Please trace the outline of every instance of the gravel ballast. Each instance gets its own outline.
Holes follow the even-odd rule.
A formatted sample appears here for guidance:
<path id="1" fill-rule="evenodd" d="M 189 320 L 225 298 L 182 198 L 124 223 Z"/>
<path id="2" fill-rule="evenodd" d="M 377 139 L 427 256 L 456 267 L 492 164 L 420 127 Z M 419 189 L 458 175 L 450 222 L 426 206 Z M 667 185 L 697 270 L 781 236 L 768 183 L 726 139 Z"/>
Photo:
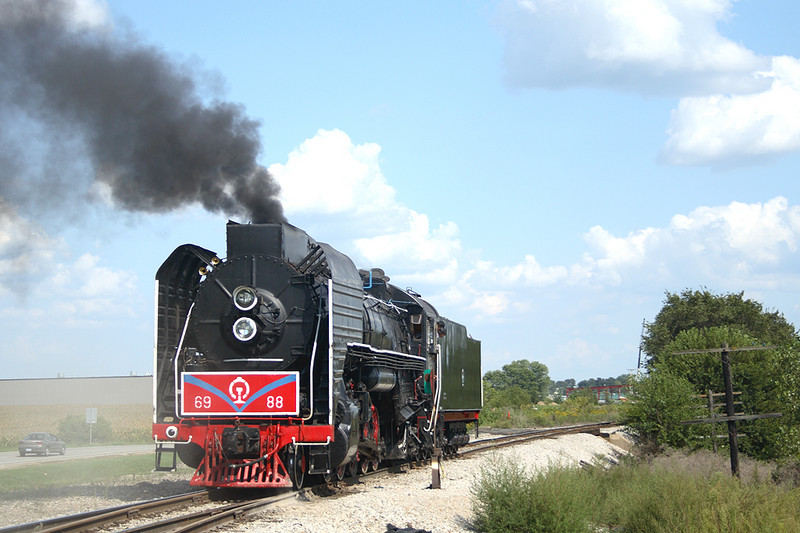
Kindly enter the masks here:
<path id="1" fill-rule="evenodd" d="M 441 489 L 431 489 L 431 471 L 429 467 L 409 469 L 405 472 L 388 475 L 366 477 L 354 485 L 344 486 L 333 495 L 324 497 L 312 495 L 305 501 L 289 501 L 226 527 L 226 532 L 284 531 L 316 533 L 352 532 L 381 533 L 387 531 L 387 523 L 400 528 L 414 528 L 438 533 L 470 531 L 469 526 L 472 516 L 471 488 L 480 476 L 481 470 L 501 461 L 512 460 L 524 465 L 531 472 L 553 465 L 575 465 L 581 462 L 591 463 L 599 457 L 614 461 L 626 451 L 602 438 L 586 434 L 573 434 L 499 449 L 441 463 Z M 188 478 L 191 474 L 184 470 L 170 474 L 153 474 L 152 481 L 120 481 L 111 486 L 70 487 L 65 495 L 54 489 L 38 494 L 21 495 L 4 499 L 0 527 L 170 495 L 189 492 Z"/>

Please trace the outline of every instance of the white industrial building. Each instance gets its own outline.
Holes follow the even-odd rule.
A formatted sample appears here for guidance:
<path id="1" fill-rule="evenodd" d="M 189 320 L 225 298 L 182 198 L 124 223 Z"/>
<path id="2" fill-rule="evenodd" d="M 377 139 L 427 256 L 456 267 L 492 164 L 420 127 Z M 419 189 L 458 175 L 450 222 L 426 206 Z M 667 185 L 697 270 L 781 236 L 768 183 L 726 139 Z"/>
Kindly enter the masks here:
<path id="1" fill-rule="evenodd" d="M 66 377 L 35 379 L 0 379 L 0 406 L 62 405 L 107 405 L 152 404 L 152 376 L 120 376 L 118 377 Z"/>

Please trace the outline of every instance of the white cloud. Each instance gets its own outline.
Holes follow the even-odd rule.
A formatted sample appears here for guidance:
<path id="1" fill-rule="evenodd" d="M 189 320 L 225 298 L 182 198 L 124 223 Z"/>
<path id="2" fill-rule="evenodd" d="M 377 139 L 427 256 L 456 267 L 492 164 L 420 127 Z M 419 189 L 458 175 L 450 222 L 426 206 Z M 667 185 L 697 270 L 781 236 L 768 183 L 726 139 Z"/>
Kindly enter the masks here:
<path id="1" fill-rule="evenodd" d="M 79 31 L 89 29 L 108 28 L 111 24 L 108 5 L 105 1 L 89 0 L 49 0 L 42 2 L 31 0 L 20 0 L 22 1 L 0 3 L 0 23 L 7 21 L 17 23 L 25 17 L 33 17 L 49 19 L 61 19 L 70 31 Z M 26 8 L 26 3 L 30 9 Z"/>
<path id="2" fill-rule="evenodd" d="M 115 270 L 101 265 L 99 257 L 85 253 L 72 263 L 58 260 L 70 252 L 64 242 L 50 236 L 38 225 L 19 215 L 15 208 L 0 198 L 0 294 L 13 295 L 19 308 L 11 306 L 0 307 L 0 314 L 10 321 L 23 317 L 36 317 L 51 318 L 58 315 L 61 324 L 72 325 L 93 321 L 101 321 L 120 316 L 129 317 L 133 315 L 130 298 L 136 288 L 136 276 L 132 272 Z"/>
<path id="3" fill-rule="evenodd" d="M 508 266 L 500 266 L 491 261 L 481 260 L 475 261 L 465 273 L 465 279 L 475 280 L 480 279 L 498 287 L 509 288 L 518 286 L 535 287 L 550 286 L 566 280 L 569 276 L 568 268 L 563 266 L 543 267 L 533 255 L 526 255 L 520 263 Z"/>
<path id="4" fill-rule="evenodd" d="M 54 284 L 63 287 L 69 287 L 75 294 L 87 299 L 94 298 L 100 298 L 105 299 L 113 296 L 121 292 L 126 292 L 135 286 L 135 278 L 130 273 L 123 271 L 117 271 L 99 265 L 100 260 L 98 256 L 86 253 L 82 255 L 71 265 L 60 265 L 63 269 L 62 276 L 51 278 Z"/>
<path id="5" fill-rule="evenodd" d="M 767 90 L 754 94 L 738 94 L 683 98 L 673 112 L 668 130 L 669 139 L 665 145 L 662 156 L 668 163 L 690 165 L 712 163 L 722 161 L 790 152 L 800 149 L 800 60 L 792 57 L 772 57 L 772 69 L 759 74 L 772 83 Z"/>
<path id="6" fill-rule="evenodd" d="M 592 227 L 583 237 L 588 248 L 574 264 L 543 266 L 530 254 L 517 264 L 508 266 L 481 259 L 463 265 L 463 272 L 444 294 L 443 299 L 447 304 L 473 310 L 479 316 L 501 320 L 537 307 L 534 303 L 545 295 L 556 298 L 570 291 L 633 290 L 651 292 L 655 283 L 660 290 L 680 282 L 680 289 L 690 286 L 718 286 L 733 290 L 754 290 L 784 287 L 800 287 L 800 281 L 796 280 L 797 251 L 800 240 L 800 206 L 790 206 L 786 198 L 776 197 L 763 204 L 733 202 L 726 206 L 699 207 L 687 214 L 675 215 L 666 227 L 635 230 L 624 236 L 615 236 L 600 226 Z"/>
<path id="7" fill-rule="evenodd" d="M 355 236 L 352 246 L 356 262 L 383 267 L 391 263 L 396 271 L 402 270 L 406 281 L 437 279 L 441 282 L 453 280 L 454 258 L 460 253 L 461 245 L 458 236 L 458 228 L 452 221 L 432 226 L 428 216 L 412 210 L 397 202 L 394 188 L 387 184 L 380 165 L 381 147 L 374 143 L 354 144 L 347 134 L 339 130 L 319 130 L 313 138 L 308 139 L 289 155 L 287 163 L 270 165 L 269 171 L 281 185 L 281 199 L 288 218 L 312 214 L 317 220 L 326 215 L 336 215 L 335 225 L 346 226 L 346 233 Z"/>
<path id="8" fill-rule="evenodd" d="M 458 236 L 458 228 L 452 221 L 431 229 L 428 216 L 397 206 L 397 214 L 405 218 L 405 228 L 395 233 L 388 233 L 369 238 L 355 239 L 355 245 L 361 255 L 373 264 L 381 264 L 392 263 L 397 266 L 411 269 L 410 273 L 419 276 L 440 265 L 451 266 L 453 257 L 459 253 L 461 245 Z"/>
<path id="9" fill-rule="evenodd" d="M 685 0 L 525 0 L 504 3 L 496 23 L 506 39 L 505 63 L 508 79 L 512 84 L 530 87 L 563 88 L 573 86 L 592 86 L 652 93 L 681 94 L 685 91 L 704 92 L 717 90 L 750 92 L 759 89 L 764 83 L 752 75 L 754 71 L 764 68 L 769 62 L 744 47 L 722 36 L 715 26 L 730 15 L 732 0 L 689 1 Z"/>
<path id="10" fill-rule="evenodd" d="M 296 149 L 290 153 L 286 164 L 272 164 L 268 170 L 281 185 L 281 201 L 288 215 L 307 212 L 332 214 L 339 213 L 373 211 L 392 206 L 395 201 L 395 191 L 387 182 L 380 169 L 380 146 L 374 143 L 354 144 L 346 133 L 339 130 L 319 130 L 314 137 L 306 140 Z"/>
<path id="11" fill-rule="evenodd" d="M 82 29 L 108 27 L 111 23 L 108 6 L 105 1 L 87 0 L 65 0 L 66 4 L 71 5 L 68 15 L 68 22 L 76 29 Z"/>
<path id="12" fill-rule="evenodd" d="M 101 265 L 99 257 L 89 254 L 84 254 L 72 263 L 59 263 L 51 262 L 43 265 L 50 274 L 30 283 L 20 308 L 10 307 L 0 309 L 6 320 L 11 321 L 21 317 L 37 317 L 47 319 L 58 317 L 59 325 L 67 328 L 84 327 L 106 322 L 112 322 L 119 319 L 128 320 L 136 316 L 134 296 L 136 289 L 137 277 L 133 272 L 113 269 Z"/>
<path id="13" fill-rule="evenodd" d="M 628 281 L 683 279 L 685 284 L 695 280 L 699 283 L 718 282 L 738 284 L 745 288 L 757 282 L 760 273 L 768 273 L 772 278 L 793 276 L 791 272 L 800 232 L 800 206 L 789 206 L 786 198 L 776 197 L 763 204 L 733 202 L 727 206 L 699 207 L 686 215 L 675 215 L 666 228 L 649 228 L 633 232 L 623 237 L 615 237 L 599 226 L 591 229 L 584 237 L 590 249 L 576 269 L 586 273 L 583 281 L 592 284 L 617 284 Z"/>
<path id="14" fill-rule="evenodd" d="M 56 251 L 62 249 L 63 243 L 51 237 L 37 224 L 22 217 L 13 206 L 0 197 L 0 292 L 24 292 L 27 288 L 29 280 L 46 271 L 52 261 Z"/>
<path id="15" fill-rule="evenodd" d="M 503 4 L 498 17 L 498 27 L 506 40 L 505 65 L 508 79 L 512 85 L 556 89 L 575 87 L 592 87 L 681 97 L 677 107 L 672 111 L 667 130 L 668 139 L 661 151 L 661 160 L 667 164 L 728 166 L 752 159 L 800 150 L 800 60 L 790 56 L 762 57 L 719 33 L 718 24 L 731 17 L 734 0 L 520 0 Z"/>
<path id="16" fill-rule="evenodd" d="M 648 244 L 652 242 L 650 238 L 657 230 L 650 228 L 635 231 L 625 237 L 615 237 L 606 230 L 599 226 L 593 226 L 584 237 L 584 240 L 591 249 L 583 255 L 585 265 L 573 267 L 573 283 L 593 278 L 616 285 L 621 282 L 620 269 L 640 267 L 647 257 Z"/>
<path id="17" fill-rule="evenodd" d="M 800 231 L 800 206 L 789 207 L 787 199 L 777 196 L 765 204 L 757 203 L 749 204 L 733 202 L 727 206 L 717 207 L 699 207 L 687 216 L 675 215 L 670 226 L 676 231 L 684 231 L 694 236 L 693 248 L 698 254 L 709 250 L 725 248 L 740 255 L 745 262 L 759 264 L 777 264 L 782 257 L 797 251 L 797 238 Z"/>

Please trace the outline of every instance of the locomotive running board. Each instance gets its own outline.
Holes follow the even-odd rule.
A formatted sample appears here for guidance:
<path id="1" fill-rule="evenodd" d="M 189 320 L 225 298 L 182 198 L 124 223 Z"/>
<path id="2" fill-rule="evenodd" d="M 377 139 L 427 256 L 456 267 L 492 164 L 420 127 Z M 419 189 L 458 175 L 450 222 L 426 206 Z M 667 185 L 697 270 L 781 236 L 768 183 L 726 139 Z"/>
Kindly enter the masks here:
<path id="1" fill-rule="evenodd" d="M 394 369 L 408 369 L 421 371 L 425 369 L 427 361 L 425 357 L 417 355 L 376 348 L 367 344 L 351 342 L 347 344 L 348 353 L 353 356 L 360 358 L 367 363 L 376 366 L 381 366 Z"/>

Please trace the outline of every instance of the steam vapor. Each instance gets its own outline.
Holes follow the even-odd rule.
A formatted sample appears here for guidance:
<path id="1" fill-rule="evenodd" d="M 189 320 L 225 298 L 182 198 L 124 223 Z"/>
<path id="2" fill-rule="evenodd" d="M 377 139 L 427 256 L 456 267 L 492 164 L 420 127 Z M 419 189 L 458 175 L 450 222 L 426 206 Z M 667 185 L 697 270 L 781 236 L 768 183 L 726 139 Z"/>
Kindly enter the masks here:
<path id="1" fill-rule="evenodd" d="M 258 122 L 245 116 L 242 106 L 224 102 L 203 103 L 191 76 L 154 47 L 142 45 L 133 38 L 112 38 L 109 29 L 76 21 L 75 13 L 87 4 L 85 0 L 0 0 L 0 142 L 0 196 L 18 194 L 20 178 L 40 185 L 50 178 L 31 176 L 28 169 L 35 165 L 51 170 L 63 168 L 56 160 L 44 163 L 25 160 L 36 157 L 14 133 L 12 119 L 30 120 L 42 126 L 48 144 L 70 147 L 80 138 L 90 159 L 94 181 L 107 191 L 116 206 L 130 211 L 163 212 L 199 202 L 206 210 L 230 216 L 241 216 L 252 222 L 275 222 L 285 220 L 278 196 L 279 187 L 266 170 L 255 162 L 261 147 L 258 135 Z M 43 195 L 41 188 L 26 182 L 24 189 Z M 48 152 L 51 158 L 54 152 L 69 152 L 68 148 Z"/>

